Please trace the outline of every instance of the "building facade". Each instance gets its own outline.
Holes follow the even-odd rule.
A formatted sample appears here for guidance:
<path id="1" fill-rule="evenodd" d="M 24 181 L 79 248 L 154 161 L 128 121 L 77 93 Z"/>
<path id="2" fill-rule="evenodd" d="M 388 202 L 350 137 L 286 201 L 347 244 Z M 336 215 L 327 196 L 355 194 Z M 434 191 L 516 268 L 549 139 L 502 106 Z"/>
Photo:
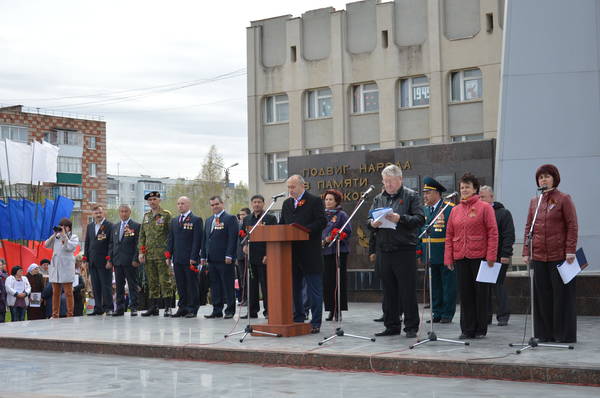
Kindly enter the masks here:
<path id="1" fill-rule="evenodd" d="M 0 108 L 0 139 L 10 139 L 16 141 L 27 142 L 44 140 L 59 147 L 59 152 L 57 172 L 57 183 L 51 186 L 44 186 L 45 194 L 52 197 L 60 194 L 73 200 L 75 204 L 73 215 L 73 231 L 80 235 L 83 228 L 89 221 L 92 214 L 91 209 L 96 204 L 105 205 L 107 177 L 106 172 L 106 125 L 104 121 L 73 117 L 66 117 L 46 114 L 33 110 L 29 111 L 21 105 L 8 107 Z M 22 189 L 27 187 L 16 187 Z"/>
<path id="2" fill-rule="evenodd" d="M 399 0 L 384 3 L 374 0 L 348 3 L 345 11 L 328 8 L 308 11 L 298 18 L 288 15 L 252 22 L 247 31 L 249 178 L 249 190 L 269 196 L 285 190 L 285 180 L 288 174 L 302 170 L 288 170 L 288 159 L 300 156 L 454 143 L 468 141 L 494 139 L 497 133 L 504 0 Z"/>

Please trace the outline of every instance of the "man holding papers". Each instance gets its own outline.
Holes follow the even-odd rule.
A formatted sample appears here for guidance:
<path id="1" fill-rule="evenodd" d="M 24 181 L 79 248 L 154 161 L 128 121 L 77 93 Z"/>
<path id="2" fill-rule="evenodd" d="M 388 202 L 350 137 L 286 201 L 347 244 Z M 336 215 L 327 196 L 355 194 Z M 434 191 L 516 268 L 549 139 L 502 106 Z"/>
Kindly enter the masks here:
<path id="1" fill-rule="evenodd" d="M 556 189 L 560 182 L 559 170 L 554 165 L 548 164 L 539 167 L 536 173 L 535 178 L 538 188 L 542 188 L 542 197 L 534 226 L 532 247 L 528 247 L 528 236 L 539 198 L 531 198 L 525 232 L 525 244 L 523 250 L 524 261 L 531 261 L 534 272 L 534 319 L 535 337 L 544 342 L 576 343 L 576 301 L 575 278 L 565 285 L 556 267 L 566 261 L 569 265 L 575 261 L 578 230 L 578 224 L 575 206 L 570 196 Z"/>
<path id="2" fill-rule="evenodd" d="M 459 284 L 461 316 L 461 332 L 460 339 L 470 339 L 483 337 L 487 334 L 488 304 L 491 284 L 479 282 L 476 280 L 482 260 L 486 260 L 489 267 L 493 267 L 497 257 L 498 234 L 497 224 L 492 206 L 478 198 L 479 183 L 476 177 L 467 172 L 460 180 L 461 202 L 453 208 L 447 224 L 444 263 L 450 269 L 457 268 Z"/>
<path id="3" fill-rule="evenodd" d="M 416 292 L 416 248 L 418 231 L 425 221 L 423 210 L 420 204 L 420 199 L 416 192 L 402 185 L 402 171 L 397 165 L 389 165 L 382 170 L 382 175 L 384 190 L 374 198 L 369 220 L 369 229 L 377 231 L 377 238 L 375 244 L 376 257 L 380 263 L 384 295 L 384 318 L 385 330 L 374 335 L 379 336 L 386 336 L 397 335 L 401 333 L 401 325 L 400 314 L 404 314 L 405 331 L 408 338 L 415 338 L 420 323 L 418 311 Z"/>

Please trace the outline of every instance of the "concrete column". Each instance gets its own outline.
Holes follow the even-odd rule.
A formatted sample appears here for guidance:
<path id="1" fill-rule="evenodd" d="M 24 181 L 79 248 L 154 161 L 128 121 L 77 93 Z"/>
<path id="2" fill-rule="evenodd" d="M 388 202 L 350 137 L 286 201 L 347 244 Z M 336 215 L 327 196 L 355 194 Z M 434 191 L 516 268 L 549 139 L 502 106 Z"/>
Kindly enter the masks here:
<path id="1" fill-rule="evenodd" d="M 429 64 L 430 98 L 429 113 L 430 139 L 431 143 L 440 143 L 447 142 L 447 99 L 448 93 L 445 76 L 442 70 L 441 59 L 441 42 L 443 33 L 441 29 L 441 4 L 440 0 L 429 0 L 428 5 L 428 31 L 429 53 Z"/>

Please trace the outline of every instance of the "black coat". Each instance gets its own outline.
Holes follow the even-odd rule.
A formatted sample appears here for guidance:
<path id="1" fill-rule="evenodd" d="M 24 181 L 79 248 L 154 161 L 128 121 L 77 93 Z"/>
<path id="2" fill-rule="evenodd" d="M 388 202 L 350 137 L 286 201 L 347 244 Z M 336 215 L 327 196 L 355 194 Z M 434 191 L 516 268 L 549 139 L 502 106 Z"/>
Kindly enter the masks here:
<path id="1" fill-rule="evenodd" d="M 290 198 L 286 199 L 283 204 L 279 224 L 299 224 L 309 229 L 309 241 L 300 241 L 292 243 L 292 256 L 294 265 L 299 267 L 306 273 L 316 273 L 323 272 L 323 262 L 321 242 L 321 238 L 322 230 L 327 226 L 327 220 L 322 199 L 305 191 L 297 207 L 294 207 L 294 199 Z"/>
<path id="2" fill-rule="evenodd" d="M 498 245 L 497 256 L 498 262 L 502 257 L 510 258 L 513 254 L 513 245 L 515 241 L 515 230 L 512 216 L 509 210 L 505 208 L 500 202 L 494 202 L 493 205 L 498 228 Z"/>
<path id="3" fill-rule="evenodd" d="M 91 267 L 105 267 L 107 262 L 106 257 L 109 256 L 109 248 L 112 230 L 112 224 L 106 220 L 104 220 L 100 227 L 97 235 L 95 231 L 95 223 L 93 222 L 87 225 L 85 240 L 84 251 L 85 255 Z"/>
<path id="4" fill-rule="evenodd" d="M 251 264 L 262 264 L 262 260 L 265 255 L 266 257 L 266 242 L 252 242 L 251 240 L 250 246 L 249 259 Z M 243 221 L 242 228 L 248 234 L 260 217 L 256 217 L 253 212 L 251 214 L 245 217 Z M 270 214 L 266 214 L 262 221 L 262 225 L 276 225 L 277 221 L 276 217 Z"/>
<path id="5" fill-rule="evenodd" d="M 171 227 L 169 230 L 167 249 L 170 252 L 173 263 L 178 264 L 189 265 L 190 260 L 199 263 L 200 252 L 202 243 L 203 231 L 203 219 L 190 212 L 185 218 L 182 223 L 179 222 L 180 216 L 173 217 L 171 221 Z"/>
<path id="6" fill-rule="evenodd" d="M 201 251 L 201 258 L 206 259 L 210 262 L 217 263 L 225 263 L 225 257 L 230 257 L 234 262 L 236 258 L 238 244 L 239 224 L 236 217 L 223 211 L 219 219 L 219 224 L 211 231 L 213 221 L 215 217 L 214 215 L 208 218 L 204 227 L 203 241 Z"/>
<path id="7" fill-rule="evenodd" d="M 138 242 L 141 225 L 138 223 L 130 219 L 125 228 L 123 236 L 121 240 L 119 239 L 121 222 L 113 224 L 109 250 L 112 264 L 115 266 L 131 266 L 133 261 L 138 262 Z"/>

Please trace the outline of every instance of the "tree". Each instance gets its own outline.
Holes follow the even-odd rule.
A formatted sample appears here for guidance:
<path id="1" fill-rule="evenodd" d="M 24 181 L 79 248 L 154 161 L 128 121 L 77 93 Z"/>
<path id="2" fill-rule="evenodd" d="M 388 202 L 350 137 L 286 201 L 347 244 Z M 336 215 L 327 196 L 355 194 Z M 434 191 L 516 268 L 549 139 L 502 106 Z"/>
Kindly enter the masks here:
<path id="1" fill-rule="evenodd" d="M 241 180 L 234 188 L 232 196 L 229 200 L 230 206 L 230 212 L 235 215 L 240 209 L 245 207 L 249 207 L 249 193 L 248 186 Z"/>

